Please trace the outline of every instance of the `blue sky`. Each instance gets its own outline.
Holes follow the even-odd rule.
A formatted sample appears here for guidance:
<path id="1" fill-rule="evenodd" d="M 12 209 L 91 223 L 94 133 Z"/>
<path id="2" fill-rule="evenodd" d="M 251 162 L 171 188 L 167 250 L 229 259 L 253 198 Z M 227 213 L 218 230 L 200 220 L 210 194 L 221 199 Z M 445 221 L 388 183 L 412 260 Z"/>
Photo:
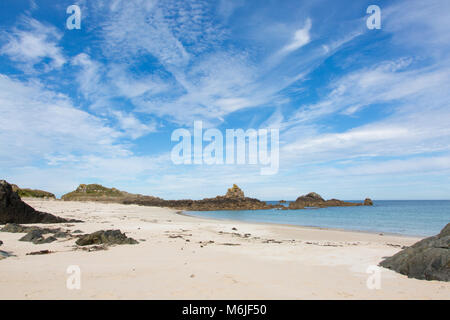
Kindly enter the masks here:
<path id="1" fill-rule="evenodd" d="M 250 196 L 266 199 L 293 199 L 312 190 L 327 198 L 358 199 L 450 199 L 450 1 L 344 1 L 320 0 L 246 1 L 242 0 L 194 1 L 57 1 L 5 0 L 0 3 L 0 176 L 21 186 L 49 190 L 59 195 L 72 190 L 80 183 L 99 183 L 129 191 L 174 199 L 211 197 L 223 193 L 235 182 Z M 191 129 L 197 120 L 223 131 L 235 128 L 276 128 L 280 130 L 280 167 L 277 175 L 261 176 L 258 165 L 174 165 L 170 158 L 172 132 L 178 128 Z M 68 30 L 66 7 L 79 4 L 82 14 L 80 30 Z M 368 30 L 366 8 L 372 4 L 381 7 L 381 30 Z"/>

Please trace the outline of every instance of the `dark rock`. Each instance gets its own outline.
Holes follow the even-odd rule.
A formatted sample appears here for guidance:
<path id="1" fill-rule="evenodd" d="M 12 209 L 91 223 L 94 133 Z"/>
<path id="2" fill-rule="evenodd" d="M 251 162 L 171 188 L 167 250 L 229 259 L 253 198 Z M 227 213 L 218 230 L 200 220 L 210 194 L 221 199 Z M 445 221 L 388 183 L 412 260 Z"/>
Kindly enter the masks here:
<path id="1" fill-rule="evenodd" d="M 34 244 L 45 244 L 53 242 L 57 240 L 55 237 L 51 236 L 50 236 L 46 238 L 44 238 L 42 237 L 33 241 Z"/>
<path id="2" fill-rule="evenodd" d="M 8 257 L 15 256 L 12 253 L 5 251 L 0 250 L 0 260 L 4 259 Z"/>
<path id="3" fill-rule="evenodd" d="M 43 236 L 44 232 L 42 230 L 38 229 L 34 229 L 30 231 L 26 234 L 26 235 L 19 239 L 19 241 L 33 242 L 39 240 L 43 238 Z"/>
<path id="4" fill-rule="evenodd" d="M 41 244 L 50 243 L 57 240 L 55 237 L 51 236 L 45 238 L 42 236 L 50 230 L 51 229 L 42 229 L 36 228 L 38 229 L 33 229 L 26 234 L 26 235 L 19 239 L 19 241 L 24 241 L 31 242 L 35 244 Z"/>
<path id="5" fill-rule="evenodd" d="M 58 240 L 55 237 L 51 236 L 50 237 L 37 239 L 38 240 L 33 241 L 34 244 L 40 244 L 49 243 L 53 243 L 51 242 Z"/>
<path id="6" fill-rule="evenodd" d="M 80 222 L 77 220 L 67 220 L 63 218 L 55 216 L 51 214 L 37 211 L 33 208 L 21 200 L 20 196 L 15 192 L 13 190 L 11 185 L 4 180 L 0 180 L 0 224 L 13 223 L 49 223 L 72 222 Z"/>
<path id="7" fill-rule="evenodd" d="M 43 234 L 52 233 L 56 233 L 62 231 L 58 228 L 53 229 L 51 228 L 42 228 L 35 226 L 24 226 L 17 224 L 11 223 L 7 223 L 1 230 L 0 228 L 0 232 L 21 233 L 29 233 L 30 231 L 37 230 L 41 232 Z"/>
<path id="8" fill-rule="evenodd" d="M 76 230 L 71 233 L 75 234 L 84 233 L 84 232 L 80 230 Z"/>
<path id="9" fill-rule="evenodd" d="M 314 192 L 309 193 L 309 194 L 298 197 L 295 202 L 291 202 L 289 205 L 289 209 L 302 209 L 310 207 L 318 208 L 331 207 L 354 206 L 362 206 L 364 203 L 359 203 L 347 202 L 336 199 L 325 200 L 318 194 Z"/>
<path id="10" fill-rule="evenodd" d="M 0 240 L 0 246 L 3 245 L 3 241 Z"/>
<path id="11" fill-rule="evenodd" d="M 23 226 L 13 223 L 8 223 L 1 229 L 0 230 L 1 232 L 18 233 L 26 233 L 30 231 L 33 227 L 27 227 Z"/>
<path id="12" fill-rule="evenodd" d="M 81 246 L 97 244 L 106 244 L 110 245 L 115 244 L 136 244 L 138 243 L 135 239 L 127 237 L 126 235 L 119 230 L 102 230 L 86 235 L 80 237 L 76 242 L 77 245 Z"/>
<path id="13" fill-rule="evenodd" d="M 364 205 L 367 206 L 373 206 L 373 202 L 370 198 L 366 198 L 364 201 Z"/>
<path id="14" fill-rule="evenodd" d="M 63 231 L 59 231 L 55 233 L 54 236 L 56 238 L 66 238 L 70 236 L 71 235 L 67 232 Z"/>
<path id="15" fill-rule="evenodd" d="M 39 250 L 41 251 L 32 252 L 25 254 L 28 255 L 41 255 L 53 253 L 52 251 L 46 250 Z"/>
<path id="16" fill-rule="evenodd" d="M 444 228 L 438 235 L 426 238 L 403 250 L 391 257 L 387 258 L 380 263 L 380 266 L 396 271 L 409 277 L 425 280 L 429 280 L 450 281 L 450 222 Z"/>

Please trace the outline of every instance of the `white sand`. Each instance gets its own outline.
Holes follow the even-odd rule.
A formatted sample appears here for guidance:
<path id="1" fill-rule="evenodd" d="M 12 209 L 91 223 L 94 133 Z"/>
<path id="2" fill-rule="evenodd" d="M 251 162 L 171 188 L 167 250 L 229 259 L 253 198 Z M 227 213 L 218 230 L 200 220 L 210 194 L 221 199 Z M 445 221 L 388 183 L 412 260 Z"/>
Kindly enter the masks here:
<path id="1" fill-rule="evenodd" d="M 0 299 L 353 299 L 450 299 L 450 283 L 411 279 L 381 267 L 381 289 L 369 290 L 366 283 L 369 275 L 366 271 L 370 265 L 376 265 L 385 256 L 390 256 L 401 249 L 392 245 L 411 245 L 420 239 L 386 235 L 274 225 L 200 219 L 176 214 L 176 210 L 130 205 L 34 200 L 25 200 L 38 210 L 49 212 L 63 217 L 78 218 L 86 221 L 69 227 L 56 225 L 73 231 L 79 229 L 85 232 L 91 232 L 103 229 L 120 229 L 137 240 L 146 239 L 137 245 L 123 245 L 111 247 L 106 251 L 87 252 L 73 250 L 75 239 L 67 240 L 61 239 L 50 244 L 37 245 L 17 240 L 24 235 L 0 232 L 1 250 L 12 252 L 15 256 L 0 260 Z M 66 288 L 67 268 L 71 265 L 78 265 L 81 271 L 81 290 L 70 290 Z M 56 252 L 46 255 L 29 256 L 25 253 L 47 249 Z M 241 234 L 250 233 L 248 238 L 230 234 L 234 232 Z M 200 242 L 215 241 L 202 247 Z M 283 241 L 281 243 L 267 243 L 267 240 Z"/>

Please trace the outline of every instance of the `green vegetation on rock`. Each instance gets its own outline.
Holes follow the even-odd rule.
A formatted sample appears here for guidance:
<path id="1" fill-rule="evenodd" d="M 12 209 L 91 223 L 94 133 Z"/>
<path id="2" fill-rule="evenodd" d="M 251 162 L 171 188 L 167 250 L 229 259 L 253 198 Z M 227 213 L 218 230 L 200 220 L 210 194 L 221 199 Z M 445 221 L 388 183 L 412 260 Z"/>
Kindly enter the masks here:
<path id="1" fill-rule="evenodd" d="M 12 187 L 13 191 L 17 193 L 21 198 L 49 198 L 54 199 L 56 198 L 54 194 L 46 191 L 34 189 L 25 188 L 21 188 L 16 185 L 13 184 Z"/>
<path id="2" fill-rule="evenodd" d="M 122 199 L 128 197 L 136 197 L 139 195 L 135 195 L 113 188 L 108 188 L 98 184 L 80 184 L 76 190 L 68 193 L 62 196 L 61 199 L 68 201 L 112 201 Z"/>

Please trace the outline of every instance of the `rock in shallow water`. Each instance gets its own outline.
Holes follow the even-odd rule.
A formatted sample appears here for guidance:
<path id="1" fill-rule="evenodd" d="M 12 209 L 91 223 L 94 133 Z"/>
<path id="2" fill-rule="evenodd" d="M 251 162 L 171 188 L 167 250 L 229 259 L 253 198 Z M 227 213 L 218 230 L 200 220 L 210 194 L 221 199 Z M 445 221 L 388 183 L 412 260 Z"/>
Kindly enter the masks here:
<path id="1" fill-rule="evenodd" d="M 97 244 L 106 244 L 110 245 L 115 244 L 135 244 L 139 243 L 135 239 L 127 237 L 126 235 L 119 230 L 101 230 L 90 234 L 82 236 L 75 243 L 80 246 L 90 245 Z"/>
<path id="2" fill-rule="evenodd" d="M 388 258 L 381 262 L 380 266 L 396 271 L 409 277 L 425 280 L 429 280 L 450 281 L 450 222 L 444 228 L 438 235 L 432 237 L 426 238 Z"/>

